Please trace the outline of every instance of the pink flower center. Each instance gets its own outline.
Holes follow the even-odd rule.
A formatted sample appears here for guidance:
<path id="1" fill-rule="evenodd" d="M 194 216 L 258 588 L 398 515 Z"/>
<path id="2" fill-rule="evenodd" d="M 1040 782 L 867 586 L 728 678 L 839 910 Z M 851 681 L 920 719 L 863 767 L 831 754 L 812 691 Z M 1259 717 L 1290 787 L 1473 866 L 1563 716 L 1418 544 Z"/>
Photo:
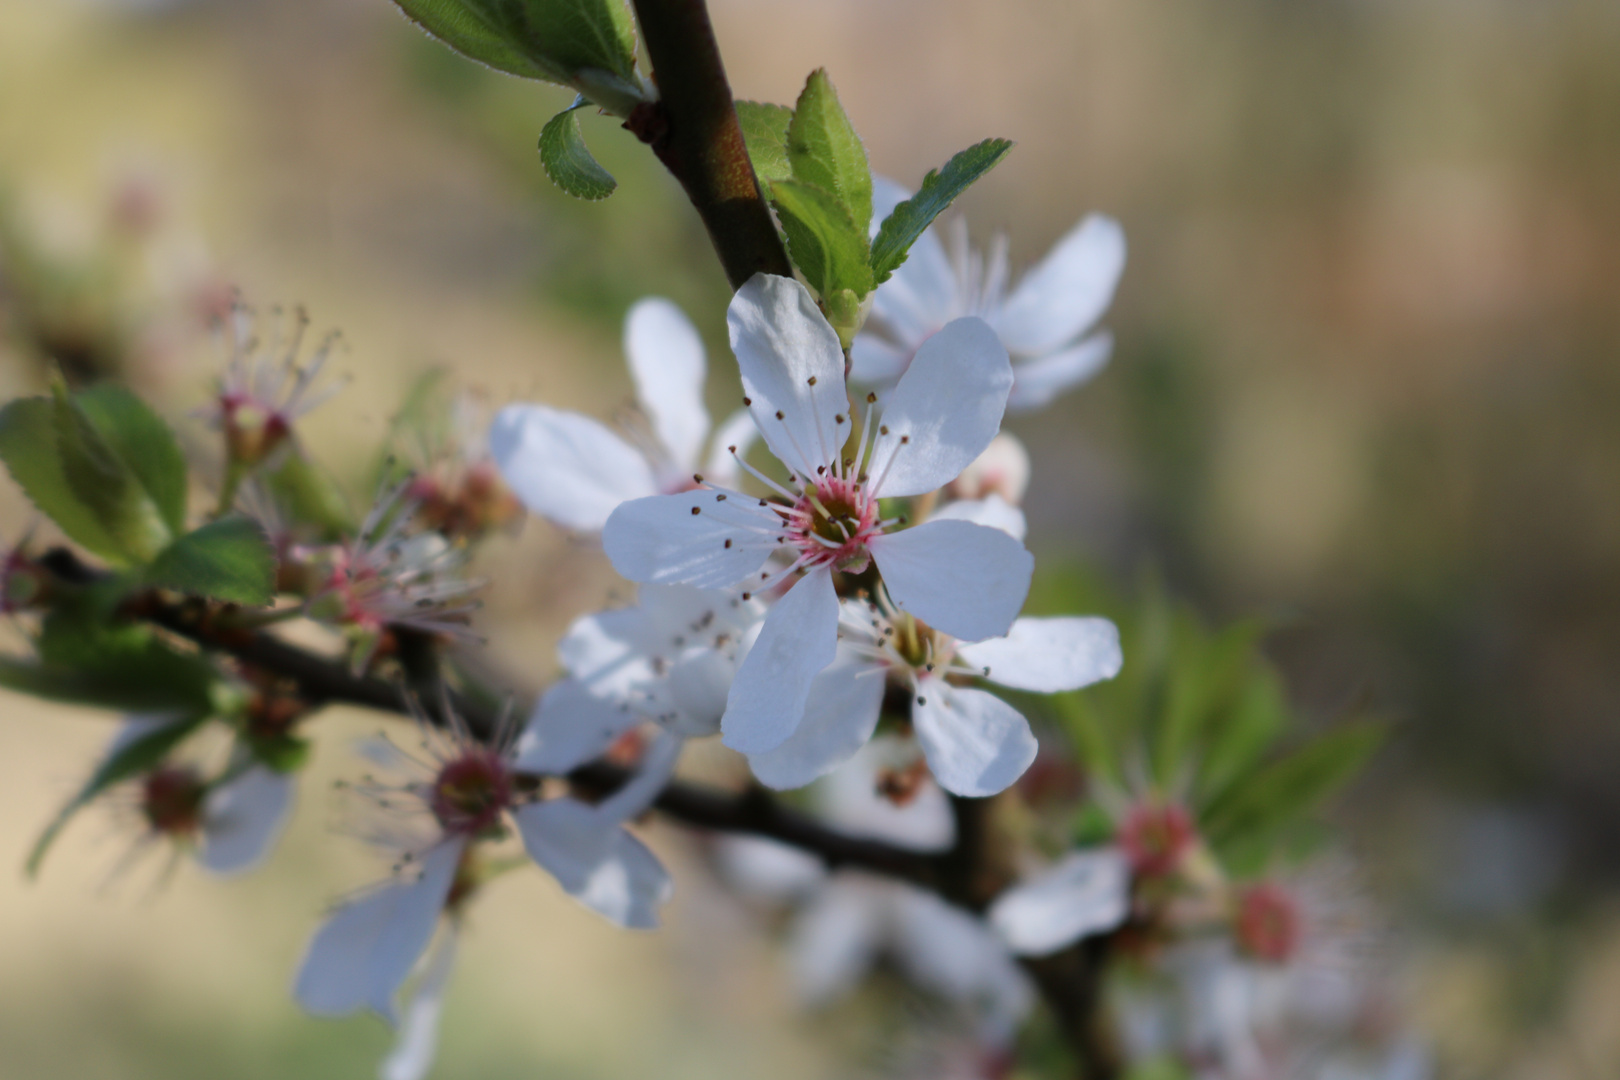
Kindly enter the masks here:
<path id="1" fill-rule="evenodd" d="M 792 542 L 799 550 L 806 566 L 830 565 L 839 570 L 858 573 L 865 568 L 869 557 L 866 548 L 868 540 L 882 531 L 878 519 L 878 502 L 863 485 L 848 479 L 834 477 L 821 480 L 801 497 L 787 514 L 785 524 Z"/>
<path id="2" fill-rule="evenodd" d="M 1292 896 L 1277 884 L 1265 883 L 1246 889 L 1240 898 L 1235 931 L 1239 943 L 1246 952 L 1260 960 L 1272 963 L 1284 963 L 1293 956 L 1298 946 L 1301 930 L 1299 908 Z"/>
<path id="3" fill-rule="evenodd" d="M 501 813 L 512 802 L 513 788 L 511 773 L 502 757 L 492 749 L 485 747 L 468 747 L 461 756 L 444 763 L 432 784 L 429 801 L 432 812 L 446 832 L 474 835 L 487 831 L 496 824 Z"/>
<path id="4" fill-rule="evenodd" d="M 1120 829 L 1119 840 L 1137 876 L 1163 876 L 1174 872 L 1195 840 L 1195 830 L 1191 817 L 1184 808 L 1175 804 L 1144 803 L 1134 808 L 1127 816 Z"/>

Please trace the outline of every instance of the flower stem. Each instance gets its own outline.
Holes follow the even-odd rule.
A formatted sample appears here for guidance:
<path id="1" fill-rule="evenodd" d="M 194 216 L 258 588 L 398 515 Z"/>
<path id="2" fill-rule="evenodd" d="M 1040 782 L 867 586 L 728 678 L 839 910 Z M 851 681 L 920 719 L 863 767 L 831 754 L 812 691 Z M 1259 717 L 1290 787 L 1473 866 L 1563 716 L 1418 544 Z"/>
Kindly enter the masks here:
<path id="1" fill-rule="evenodd" d="M 792 271 L 749 160 L 733 100 L 704 0 L 633 0 L 660 100 L 638 107 L 624 126 L 646 142 L 682 186 L 704 223 L 733 290 L 759 272 L 791 277 Z"/>

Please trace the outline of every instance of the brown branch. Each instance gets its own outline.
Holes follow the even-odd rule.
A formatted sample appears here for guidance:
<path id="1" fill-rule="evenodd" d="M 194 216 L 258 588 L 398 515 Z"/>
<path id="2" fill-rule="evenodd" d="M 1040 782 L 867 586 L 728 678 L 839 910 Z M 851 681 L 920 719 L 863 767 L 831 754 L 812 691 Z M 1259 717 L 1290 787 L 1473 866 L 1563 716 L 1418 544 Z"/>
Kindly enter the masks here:
<path id="1" fill-rule="evenodd" d="M 635 0 L 634 5 L 661 100 L 638 107 L 625 126 L 648 144 L 683 188 L 703 221 L 733 290 L 759 272 L 791 277 L 792 270 L 761 192 L 748 155 L 713 30 L 704 0 Z"/>

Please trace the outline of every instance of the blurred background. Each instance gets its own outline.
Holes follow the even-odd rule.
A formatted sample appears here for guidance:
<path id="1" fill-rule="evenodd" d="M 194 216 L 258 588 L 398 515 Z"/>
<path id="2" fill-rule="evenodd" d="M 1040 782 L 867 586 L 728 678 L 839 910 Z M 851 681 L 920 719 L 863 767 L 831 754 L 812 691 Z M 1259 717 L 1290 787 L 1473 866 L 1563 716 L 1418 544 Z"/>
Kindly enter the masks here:
<path id="1" fill-rule="evenodd" d="M 1006 230 L 1016 270 L 1092 209 L 1121 219 L 1132 253 L 1114 309 L 1115 360 L 1094 383 L 1011 425 L 1037 466 L 1026 505 L 1038 562 L 1100 577 L 1127 593 L 1151 570 L 1213 621 L 1260 613 L 1276 627 L 1266 643 L 1302 712 L 1323 722 L 1365 705 L 1395 720 L 1394 738 L 1336 814 L 1390 925 L 1416 1015 L 1445 1076 L 1586 1080 L 1620 1075 L 1620 283 L 1620 7 L 1607 0 L 931 0 L 715 0 L 712 11 L 737 97 L 791 103 L 811 68 L 827 66 L 879 172 L 910 184 L 970 141 L 1005 134 L 1019 147 L 960 203 L 977 242 Z M 204 402 L 222 353 L 203 328 L 237 286 L 252 304 L 304 303 L 318 328 L 341 327 L 355 387 L 308 419 L 305 438 L 361 495 L 391 414 L 421 372 L 442 365 L 494 405 L 527 397 L 607 417 L 630 399 L 618 336 L 627 305 L 650 292 L 677 300 L 706 334 L 716 415 L 738 392 L 724 344 L 725 284 L 694 214 L 648 152 L 606 118 L 586 119 L 586 139 L 622 186 L 605 204 L 576 203 L 549 186 L 533 146 L 566 93 L 479 70 L 413 30 L 385 0 L 0 1 L 0 396 L 38 391 L 45 364 L 94 372 L 114 358 L 205 455 L 207 433 L 186 413 Z M 383 872 L 335 827 L 326 785 L 348 766 L 341 738 L 376 725 L 357 714 L 331 723 L 290 838 L 263 873 L 225 884 L 150 864 L 112 876 L 134 834 L 111 815 L 85 814 L 33 884 L 19 873 L 28 844 L 110 733 L 106 716 L 0 698 L 0 872 L 0 1006 L 0 1076 L 28 1078 L 368 1076 L 388 1036 L 375 1020 L 305 1021 L 284 990 L 321 904 Z M 792 1013 L 778 958 L 763 939 L 714 932 L 736 915 L 717 886 L 679 866 L 671 931 L 642 937 L 603 926 L 534 873 L 503 881 L 478 908 L 448 1006 L 440 1074 L 462 1077 L 844 1077 L 861 1029 Z M 536 686 L 556 668 L 551 647 L 565 622 L 614 593 L 606 560 L 534 521 L 490 550 L 485 573 L 500 580 L 484 624 L 499 659 Z M 0 533 L 13 542 L 30 515 L 9 483 L 0 495 Z M 654 828 L 662 853 L 687 859 L 679 837 Z"/>

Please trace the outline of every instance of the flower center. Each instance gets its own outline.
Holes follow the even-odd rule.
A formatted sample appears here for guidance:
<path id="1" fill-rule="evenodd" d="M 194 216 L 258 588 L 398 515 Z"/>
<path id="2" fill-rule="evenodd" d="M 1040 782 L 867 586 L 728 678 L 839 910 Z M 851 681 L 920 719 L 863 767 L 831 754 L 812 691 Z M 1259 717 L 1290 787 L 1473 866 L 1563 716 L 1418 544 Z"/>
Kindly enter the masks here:
<path id="1" fill-rule="evenodd" d="M 1287 892 L 1274 884 L 1262 884 L 1246 890 L 1240 900 L 1236 929 L 1238 941 L 1249 954 L 1260 960 L 1273 963 L 1284 963 L 1292 957 L 1298 945 L 1300 934 L 1300 914 L 1297 904 Z"/>
<path id="2" fill-rule="evenodd" d="M 140 810 L 154 832 L 173 837 L 189 837 L 198 832 L 201 826 L 204 786 L 197 774 L 189 768 L 165 767 L 148 774 L 143 783 Z"/>
<path id="3" fill-rule="evenodd" d="M 429 800 L 432 811 L 443 828 L 449 832 L 476 834 L 487 831 L 497 824 L 500 814 L 511 802 L 513 794 L 512 778 L 505 762 L 495 751 L 484 747 L 473 747 L 443 766 L 433 782 Z"/>
<path id="4" fill-rule="evenodd" d="M 881 531 L 877 519 L 878 503 L 859 484 L 840 478 L 831 478 L 820 482 L 800 497 L 787 518 L 793 540 L 808 564 L 815 565 L 830 563 L 838 570 L 857 573 L 865 569 L 869 557 L 865 546 L 867 540 Z"/>
<path id="5" fill-rule="evenodd" d="M 1194 824 L 1186 810 L 1175 804 L 1146 803 L 1138 806 L 1129 813 L 1121 827 L 1119 838 L 1137 876 L 1164 876 L 1175 871 L 1195 839 Z"/>

